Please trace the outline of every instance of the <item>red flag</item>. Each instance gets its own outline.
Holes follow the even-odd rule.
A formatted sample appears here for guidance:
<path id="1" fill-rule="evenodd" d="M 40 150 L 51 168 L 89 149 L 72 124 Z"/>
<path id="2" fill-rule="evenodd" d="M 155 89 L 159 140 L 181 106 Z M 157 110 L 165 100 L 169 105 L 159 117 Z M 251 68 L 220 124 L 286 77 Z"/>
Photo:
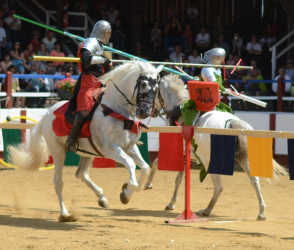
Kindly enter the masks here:
<path id="1" fill-rule="evenodd" d="M 158 170 L 179 171 L 184 171 L 184 159 L 183 138 L 181 134 L 175 133 L 160 133 L 159 136 L 159 142 L 158 165 Z"/>

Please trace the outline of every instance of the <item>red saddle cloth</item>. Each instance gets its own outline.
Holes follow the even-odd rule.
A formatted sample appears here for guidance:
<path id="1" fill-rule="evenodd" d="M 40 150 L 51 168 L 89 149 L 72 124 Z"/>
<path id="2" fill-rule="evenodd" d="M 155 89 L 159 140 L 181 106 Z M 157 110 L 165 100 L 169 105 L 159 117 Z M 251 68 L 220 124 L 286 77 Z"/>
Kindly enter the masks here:
<path id="1" fill-rule="evenodd" d="M 65 122 L 65 117 L 64 115 L 68 107 L 69 103 L 70 102 L 67 102 L 52 113 L 56 116 L 56 117 L 53 122 L 53 125 L 52 125 L 54 133 L 58 136 L 65 136 L 69 135 L 70 131 L 71 131 L 72 125 L 66 121 Z M 86 121 L 84 124 L 80 134 L 79 138 L 86 138 L 90 136 L 91 136 L 90 130 L 89 127 L 90 121 Z"/>

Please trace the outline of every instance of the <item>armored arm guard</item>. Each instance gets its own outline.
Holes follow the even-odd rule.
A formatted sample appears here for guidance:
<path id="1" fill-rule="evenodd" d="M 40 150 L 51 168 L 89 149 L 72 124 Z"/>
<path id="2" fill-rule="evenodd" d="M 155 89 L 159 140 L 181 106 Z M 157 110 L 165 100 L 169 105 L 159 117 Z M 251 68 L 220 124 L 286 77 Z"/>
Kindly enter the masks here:
<path id="1" fill-rule="evenodd" d="M 203 68 L 201 72 L 201 76 L 205 82 L 216 82 L 217 80 L 214 74 L 215 72 L 214 68 Z"/>
<path id="2" fill-rule="evenodd" d="M 93 64 L 104 64 L 105 62 L 105 58 L 104 58 L 100 55 L 103 55 L 103 50 L 104 52 L 102 45 L 98 42 L 96 38 L 87 38 L 84 43 L 84 45 L 81 51 L 82 53 L 82 55 L 81 60 L 85 67 L 89 67 Z"/>

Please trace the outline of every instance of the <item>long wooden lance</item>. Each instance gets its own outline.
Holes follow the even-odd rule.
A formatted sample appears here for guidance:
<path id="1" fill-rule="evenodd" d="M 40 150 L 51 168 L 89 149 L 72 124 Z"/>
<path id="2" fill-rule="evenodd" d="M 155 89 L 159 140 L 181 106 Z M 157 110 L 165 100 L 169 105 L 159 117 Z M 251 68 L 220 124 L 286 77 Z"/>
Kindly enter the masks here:
<path id="1" fill-rule="evenodd" d="M 86 39 L 85 38 L 72 34 L 68 32 L 59 30 L 43 24 L 41 24 L 32 20 L 22 17 L 18 15 L 13 15 L 14 17 L 33 24 L 55 32 L 69 37 L 74 38 L 82 42 Z M 149 62 L 148 60 L 143 59 L 139 57 L 134 56 L 125 52 L 115 49 L 105 45 L 103 45 L 104 49 L 108 51 L 110 51 L 128 58 L 130 58 L 134 60 Z M 187 76 L 180 72 L 167 67 L 163 67 L 163 70 L 180 76 L 186 79 L 190 79 Z M 200 80 L 194 77 L 193 76 L 193 80 L 198 81 L 196 80 Z"/>
<path id="2" fill-rule="evenodd" d="M 221 65 L 203 64 L 183 63 L 164 62 L 150 61 L 148 62 L 154 65 L 160 65 L 173 66 L 192 67 L 198 68 L 203 67 L 209 67 L 220 68 L 224 67 Z M 81 62 L 80 58 L 74 57 L 64 57 L 44 56 L 36 56 L 36 54 L 33 58 L 37 61 L 54 61 L 73 62 Z M 118 60 L 112 59 L 111 61 L 115 63 L 122 63 L 131 62 L 133 61 L 127 60 Z M 240 69 L 252 69 L 252 67 L 250 66 L 240 66 L 236 68 Z M 229 65 L 225 65 L 225 69 L 234 69 L 235 67 L 236 66 Z"/>

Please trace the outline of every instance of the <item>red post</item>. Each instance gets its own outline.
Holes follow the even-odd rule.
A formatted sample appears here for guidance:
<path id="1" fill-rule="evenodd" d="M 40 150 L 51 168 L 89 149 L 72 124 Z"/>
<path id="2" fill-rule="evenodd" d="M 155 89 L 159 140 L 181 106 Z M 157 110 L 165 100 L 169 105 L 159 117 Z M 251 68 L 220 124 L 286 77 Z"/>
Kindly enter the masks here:
<path id="1" fill-rule="evenodd" d="M 12 108 L 13 104 L 12 93 L 12 73 L 10 72 L 6 72 L 6 76 L 7 75 L 5 79 L 5 89 L 7 93 L 7 97 L 9 97 L 8 104 L 7 103 L 7 108 Z"/>
<path id="2" fill-rule="evenodd" d="M 190 151 L 191 139 L 193 138 L 194 132 L 194 127 L 192 126 L 183 126 L 182 129 L 182 134 L 183 138 L 185 141 L 185 210 L 179 215 L 178 215 L 176 219 L 172 221 L 171 221 L 166 222 L 170 224 L 183 223 L 202 222 L 206 222 L 210 220 L 208 219 L 200 219 L 196 214 L 191 211 L 190 206 L 190 167 L 191 169 L 190 160 Z"/>
<path id="3" fill-rule="evenodd" d="M 277 111 L 283 112 L 284 110 L 285 112 L 285 102 L 281 98 L 285 96 L 285 83 L 283 82 L 284 78 L 280 77 L 278 80 L 277 93 Z"/>

